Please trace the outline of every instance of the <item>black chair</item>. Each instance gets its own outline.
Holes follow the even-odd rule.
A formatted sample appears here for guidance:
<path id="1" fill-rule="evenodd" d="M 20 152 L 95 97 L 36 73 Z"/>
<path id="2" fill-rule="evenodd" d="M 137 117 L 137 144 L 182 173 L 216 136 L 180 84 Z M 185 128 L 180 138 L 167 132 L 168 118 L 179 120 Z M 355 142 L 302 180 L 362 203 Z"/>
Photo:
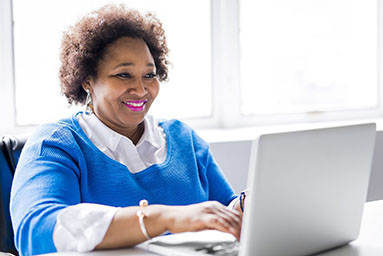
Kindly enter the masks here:
<path id="1" fill-rule="evenodd" d="M 18 160 L 22 149 L 26 141 L 27 137 L 25 136 L 15 137 L 5 136 L 1 138 L 0 145 L 1 148 L 0 153 L 0 252 L 8 252 L 18 256 L 17 250 L 15 249 L 13 237 L 14 235 L 11 222 L 9 210 L 9 206 L 10 192 L 13 178 Z"/>

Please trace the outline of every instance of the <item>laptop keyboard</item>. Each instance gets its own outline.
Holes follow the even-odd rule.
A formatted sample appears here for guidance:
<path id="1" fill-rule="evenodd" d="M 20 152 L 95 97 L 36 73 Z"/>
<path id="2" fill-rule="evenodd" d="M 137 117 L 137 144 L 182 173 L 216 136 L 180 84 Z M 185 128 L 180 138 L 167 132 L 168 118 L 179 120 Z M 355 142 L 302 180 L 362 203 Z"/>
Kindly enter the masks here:
<path id="1" fill-rule="evenodd" d="M 229 256 L 234 256 L 238 255 L 239 246 L 239 242 L 237 241 L 233 241 L 229 242 L 222 242 L 210 244 L 208 244 L 200 248 L 197 248 L 196 251 L 201 252 L 208 254 L 214 255 Z"/>

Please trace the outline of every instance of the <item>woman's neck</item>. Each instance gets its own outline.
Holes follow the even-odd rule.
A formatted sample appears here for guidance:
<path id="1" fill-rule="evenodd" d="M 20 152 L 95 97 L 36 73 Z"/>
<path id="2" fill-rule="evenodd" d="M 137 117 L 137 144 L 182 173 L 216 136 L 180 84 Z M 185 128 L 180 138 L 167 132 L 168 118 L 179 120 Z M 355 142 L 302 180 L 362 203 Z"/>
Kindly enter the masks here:
<path id="1" fill-rule="evenodd" d="M 134 131 L 129 134 L 130 135 L 124 135 L 127 137 L 132 141 L 135 146 L 138 143 L 144 132 L 145 127 L 144 122 L 141 122 Z"/>

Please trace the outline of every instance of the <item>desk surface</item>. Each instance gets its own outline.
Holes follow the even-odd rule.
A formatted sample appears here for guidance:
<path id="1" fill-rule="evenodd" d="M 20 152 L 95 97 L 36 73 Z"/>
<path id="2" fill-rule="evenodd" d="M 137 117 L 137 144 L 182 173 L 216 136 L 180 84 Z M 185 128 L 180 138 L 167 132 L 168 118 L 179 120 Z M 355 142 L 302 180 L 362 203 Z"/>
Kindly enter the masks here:
<path id="1" fill-rule="evenodd" d="M 383 200 L 366 203 L 364 211 L 360 235 L 358 239 L 347 245 L 324 253 L 318 254 L 318 256 L 383 256 Z M 45 256 L 53 256 L 84 255 L 88 256 L 90 255 L 99 256 L 106 255 L 110 256 L 119 255 L 132 255 L 141 256 L 156 255 L 142 249 L 136 248 L 127 248 L 129 249 L 124 249 L 101 251 L 96 251 L 85 253 L 66 252 L 49 254 L 45 254 Z"/>

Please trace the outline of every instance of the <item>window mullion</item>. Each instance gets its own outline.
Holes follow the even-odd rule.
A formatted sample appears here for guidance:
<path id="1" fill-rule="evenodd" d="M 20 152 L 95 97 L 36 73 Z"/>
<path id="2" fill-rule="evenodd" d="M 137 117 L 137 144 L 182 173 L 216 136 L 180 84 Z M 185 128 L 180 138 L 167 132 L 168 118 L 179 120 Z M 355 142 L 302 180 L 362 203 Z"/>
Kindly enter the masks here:
<path id="1" fill-rule="evenodd" d="M 214 101 L 213 110 L 214 116 L 218 121 L 218 127 L 229 127 L 236 123 L 240 116 L 240 110 L 241 102 L 240 98 L 239 73 L 240 72 L 239 65 L 239 11 L 238 0 L 212 0 L 212 50 L 213 80 L 212 78 Z"/>
<path id="2" fill-rule="evenodd" d="M 382 48 L 383 38 L 383 31 L 382 33 L 383 25 L 383 5 L 382 0 L 377 1 L 378 9 L 378 32 L 377 30 L 378 36 L 377 48 L 378 56 L 378 73 L 377 71 L 378 79 L 377 78 L 378 86 L 378 90 L 377 88 L 378 94 L 377 93 L 378 100 L 379 116 L 383 118 L 383 89 L 382 91 L 383 85 L 383 75 L 382 77 L 383 71 L 383 52 Z"/>
<path id="3" fill-rule="evenodd" d="M 13 48 L 12 4 L 11 0 L 2 0 L 0 3 L 0 34 L 1 38 L 0 43 L 0 80 L 1 78 L 0 87 L 1 95 L 0 108 L 2 109 L 1 113 L 0 126 L 0 131 L 3 132 L 11 130 L 15 127 L 15 112 L 14 81 Z"/>

